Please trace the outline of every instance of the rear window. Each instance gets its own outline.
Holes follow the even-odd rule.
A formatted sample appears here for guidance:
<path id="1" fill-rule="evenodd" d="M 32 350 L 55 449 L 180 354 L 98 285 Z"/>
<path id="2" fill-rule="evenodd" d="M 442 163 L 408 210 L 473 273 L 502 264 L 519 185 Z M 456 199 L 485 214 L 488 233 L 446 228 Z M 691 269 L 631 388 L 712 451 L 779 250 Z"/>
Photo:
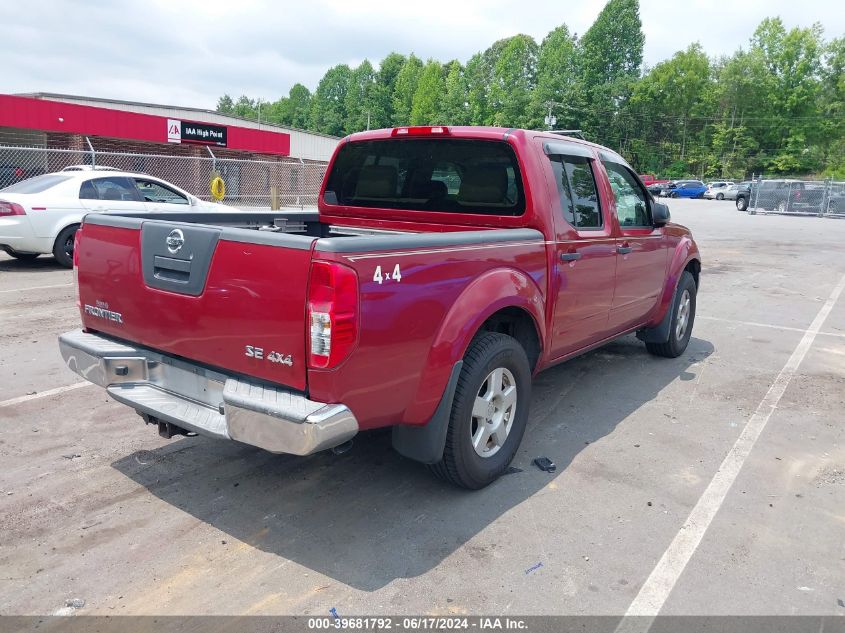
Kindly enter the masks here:
<path id="1" fill-rule="evenodd" d="M 57 174 L 45 174 L 28 179 L 14 184 L 0 190 L 0 192 L 6 193 L 29 194 L 41 193 L 52 187 L 72 178 L 72 176 L 61 175 Z"/>
<path id="2" fill-rule="evenodd" d="M 451 139 L 397 139 L 349 143 L 340 149 L 327 183 L 325 197 L 327 203 L 347 206 L 404 210 L 515 216 L 522 215 L 525 209 L 523 187 L 515 155 L 511 147 L 504 142 Z"/>

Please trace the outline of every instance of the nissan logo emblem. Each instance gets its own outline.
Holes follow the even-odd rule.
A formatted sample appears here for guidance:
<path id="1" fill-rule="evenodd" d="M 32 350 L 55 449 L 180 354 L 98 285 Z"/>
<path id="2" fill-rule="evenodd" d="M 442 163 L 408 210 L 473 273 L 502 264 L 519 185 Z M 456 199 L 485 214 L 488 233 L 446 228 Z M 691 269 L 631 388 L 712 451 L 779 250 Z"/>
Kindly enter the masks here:
<path id="1" fill-rule="evenodd" d="M 181 249 L 184 244 L 185 240 L 183 232 L 179 229 L 175 229 L 170 232 L 166 239 L 166 243 L 168 250 L 171 254 L 175 254 Z"/>

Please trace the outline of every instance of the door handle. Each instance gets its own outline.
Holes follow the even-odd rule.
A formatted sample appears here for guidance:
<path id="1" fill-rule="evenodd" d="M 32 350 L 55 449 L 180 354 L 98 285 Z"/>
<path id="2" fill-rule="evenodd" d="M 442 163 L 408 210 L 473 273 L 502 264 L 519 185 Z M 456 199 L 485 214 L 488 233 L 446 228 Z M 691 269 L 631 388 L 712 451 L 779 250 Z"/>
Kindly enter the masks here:
<path id="1" fill-rule="evenodd" d="M 629 246 L 618 246 L 617 249 L 617 253 L 622 254 L 628 254 L 632 252 L 633 248 Z"/>
<path id="2" fill-rule="evenodd" d="M 567 253 L 560 253 L 560 261 L 575 261 L 581 259 L 582 254 L 578 252 L 571 252 Z"/>

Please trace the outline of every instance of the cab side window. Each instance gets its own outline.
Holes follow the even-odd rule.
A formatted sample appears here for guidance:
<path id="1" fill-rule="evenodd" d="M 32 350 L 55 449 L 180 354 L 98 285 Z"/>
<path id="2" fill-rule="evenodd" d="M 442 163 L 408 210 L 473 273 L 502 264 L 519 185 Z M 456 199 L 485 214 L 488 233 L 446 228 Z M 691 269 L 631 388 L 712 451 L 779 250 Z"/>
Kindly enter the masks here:
<path id="1" fill-rule="evenodd" d="M 630 171 L 623 166 L 615 163 L 603 161 L 609 179 L 616 203 L 617 215 L 621 227 L 649 227 L 653 226 L 647 194 Z"/>
<path id="2" fill-rule="evenodd" d="M 558 191 L 561 209 L 565 220 L 574 227 L 580 230 L 600 229 L 603 225 L 602 217 L 595 180 L 589 159 L 575 156 L 550 155 L 549 157 Z"/>

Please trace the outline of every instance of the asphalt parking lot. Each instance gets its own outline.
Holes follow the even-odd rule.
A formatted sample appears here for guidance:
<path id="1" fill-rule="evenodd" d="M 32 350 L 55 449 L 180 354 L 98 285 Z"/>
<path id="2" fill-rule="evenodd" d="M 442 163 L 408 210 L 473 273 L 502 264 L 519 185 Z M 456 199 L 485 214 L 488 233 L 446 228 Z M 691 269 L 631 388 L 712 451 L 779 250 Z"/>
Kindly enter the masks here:
<path id="1" fill-rule="evenodd" d="M 453 489 L 432 478 L 424 468 L 391 452 L 387 433 L 359 437 L 350 453 L 296 458 L 201 438 L 162 439 L 135 414 L 63 367 L 55 337 L 78 324 L 71 274 L 45 256 L 27 264 L 0 254 L 0 614 L 66 613 L 66 599 L 84 599 L 83 614 L 328 614 L 333 607 L 340 614 L 608 614 L 639 613 L 730 615 L 845 615 L 845 298 L 837 295 L 845 281 L 845 221 L 812 217 L 748 216 L 728 202 L 671 199 L 672 218 L 692 228 L 704 257 L 697 318 L 688 352 L 676 360 L 653 358 L 632 335 L 542 374 L 535 381 L 529 427 L 511 473 L 479 493 Z M 542 454 L 558 464 L 554 475 L 539 471 L 530 462 Z"/>

